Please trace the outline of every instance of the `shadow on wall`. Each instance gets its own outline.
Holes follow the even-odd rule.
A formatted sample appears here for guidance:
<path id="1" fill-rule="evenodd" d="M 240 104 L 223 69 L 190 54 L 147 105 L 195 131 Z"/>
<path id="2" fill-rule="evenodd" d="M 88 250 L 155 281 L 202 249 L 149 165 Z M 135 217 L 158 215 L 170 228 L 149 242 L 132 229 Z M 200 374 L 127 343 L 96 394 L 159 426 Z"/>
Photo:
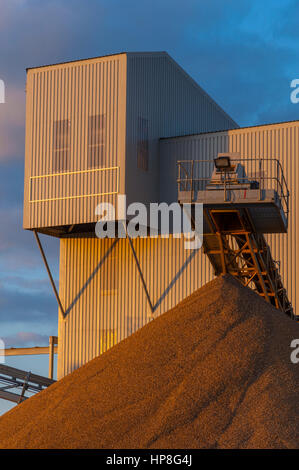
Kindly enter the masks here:
<path id="1" fill-rule="evenodd" d="M 97 274 L 101 275 L 104 274 L 102 269 L 107 258 L 111 255 L 120 239 L 115 239 L 103 256 L 98 264 L 73 300 L 70 305 L 65 311 L 65 318 L 69 315 L 74 307 L 88 287 Z M 152 313 L 156 311 L 166 297 L 179 279 L 181 277 L 200 250 L 192 250 L 191 253 L 183 264 L 179 269 L 164 291 L 163 291 L 158 299 L 155 303 L 149 299 L 151 303 Z M 142 271 L 138 257 L 135 258 L 137 269 L 140 270 L 140 277 L 142 277 L 144 282 Z M 144 293 L 148 295 L 148 290 L 146 284 L 145 285 Z"/>
<path id="2" fill-rule="evenodd" d="M 218 153 L 225 152 L 229 152 L 230 145 L 229 136 L 229 131 L 215 132 L 175 138 L 160 139 L 159 150 L 160 171 L 159 198 L 159 202 L 165 202 L 169 204 L 173 202 L 177 202 L 177 195 L 178 187 L 177 183 L 178 173 L 178 162 L 190 160 L 212 160 L 217 157 Z M 203 174 L 197 175 L 200 177 L 210 177 L 211 175 L 203 168 Z"/>

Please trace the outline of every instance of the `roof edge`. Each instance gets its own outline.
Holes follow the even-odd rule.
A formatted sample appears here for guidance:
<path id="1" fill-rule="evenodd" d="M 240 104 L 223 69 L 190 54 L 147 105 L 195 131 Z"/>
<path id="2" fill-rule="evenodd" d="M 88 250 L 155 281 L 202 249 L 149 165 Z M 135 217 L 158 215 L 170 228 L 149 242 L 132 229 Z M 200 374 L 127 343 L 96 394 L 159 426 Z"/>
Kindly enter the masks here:
<path id="1" fill-rule="evenodd" d="M 50 64 L 45 64 L 37 66 L 27 67 L 26 70 L 27 73 L 30 70 L 41 69 L 39 68 L 53 67 L 61 65 L 82 62 L 99 59 L 104 58 L 112 57 L 120 55 L 134 56 L 138 56 L 138 55 L 142 56 L 151 55 L 168 55 L 167 52 L 163 51 L 156 51 L 150 52 L 152 51 L 142 52 L 143 51 L 138 52 L 134 52 L 122 51 L 124 52 L 120 52 L 98 56 L 91 57 L 72 60 L 59 62 Z"/>
<path id="2" fill-rule="evenodd" d="M 26 68 L 26 73 L 30 70 L 38 69 L 43 68 L 62 65 L 88 61 L 93 60 L 110 57 L 121 55 L 125 55 L 128 53 L 124 52 L 121 52 L 117 53 L 109 54 L 101 56 L 97 56 L 86 58 L 72 60 L 60 62 L 49 64 L 45 64 L 37 66 L 29 67 Z"/>
<path id="3" fill-rule="evenodd" d="M 251 129 L 263 127 L 281 125 L 285 124 L 298 123 L 299 126 L 299 120 L 291 120 L 289 121 L 283 121 L 271 123 L 267 123 L 248 126 L 232 128 L 228 128 L 216 131 L 209 131 L 190 134 L 179 135 L 175 136 L 167 137 L 160 137 L 159 141 L 160 140 L 164 140 L 179 139 L 188 138 L 194 136 L 200 136 L 208 134 L 219 134 L 224 132 L 235 131 L 241 131 L 247 129 Z"/>

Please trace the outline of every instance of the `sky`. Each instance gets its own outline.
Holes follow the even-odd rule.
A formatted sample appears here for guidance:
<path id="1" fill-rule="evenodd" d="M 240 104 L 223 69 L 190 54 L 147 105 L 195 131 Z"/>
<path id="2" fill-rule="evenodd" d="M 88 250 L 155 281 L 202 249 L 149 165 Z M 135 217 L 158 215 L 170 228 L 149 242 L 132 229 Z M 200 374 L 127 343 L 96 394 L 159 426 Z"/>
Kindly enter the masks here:
<path id="1" fill-rule="evenodd" d="M 0 78 L 5 84 L 5 103 L 0 104 L 0 334 L 7 347 L 47 345 L 49 335 L 57 335 L 57 305 L 32 233 L 22 230 L 26 67 L 36 66 L 127 51 L 167 51 L 215 100 L 241 126 L 299 119 L 299 104 L 290 102 L 291 81 L 299 77 L 299 2 L 295 0 L 208 0 L 184 0 L 87 0 L 0 0 Z M 28 356 L 9 360 L 10 365 L 47 375 L 47 356 L 33 358 Z M 57 239 L 41 236 L 55 279 L 58 283 L 59 248 Z M 13 406 L 0 400 L 0 414 Z"/>

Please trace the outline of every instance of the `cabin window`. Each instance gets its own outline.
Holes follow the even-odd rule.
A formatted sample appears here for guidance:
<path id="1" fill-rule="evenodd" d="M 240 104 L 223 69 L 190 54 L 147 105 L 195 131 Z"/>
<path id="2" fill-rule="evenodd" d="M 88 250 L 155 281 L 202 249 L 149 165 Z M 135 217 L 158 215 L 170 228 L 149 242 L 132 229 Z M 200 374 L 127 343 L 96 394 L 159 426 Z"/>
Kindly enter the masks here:
<path id="1" fill-rule="evenodd" d="M 70 120 L 66 119 L 67 120 L 62 120 L 54 121 L 53 126 L 53 168 L 54 172 L 60 172 L 68 170 L 70 167 Z"/>
<path id="2" fill-rule="evenodd" d="M 144 171 L 148 171 L 149 161 L 149 155 L 148 132 L 148 120 L 141 117 L 139 117 L 138 122 L 138 129 L 137 152 L 137 168 L 138 168 Z"/>
<path id="3" fill-rule="evenodd" d="M 105 165 L 105 114 L 97 114 L 89 117 L 88 126 L 88 167 L 91 168 L 104 167 Z"/>

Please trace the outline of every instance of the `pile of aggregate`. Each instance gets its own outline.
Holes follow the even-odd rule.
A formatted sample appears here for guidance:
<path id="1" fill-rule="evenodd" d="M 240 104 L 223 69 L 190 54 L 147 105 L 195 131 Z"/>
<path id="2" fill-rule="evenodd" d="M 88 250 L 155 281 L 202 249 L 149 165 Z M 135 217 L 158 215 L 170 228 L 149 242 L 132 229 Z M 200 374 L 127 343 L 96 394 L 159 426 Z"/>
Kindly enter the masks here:
<path id="1" fill-rule="evenodd" d="M 299 364 L 293 364 L 290 359 L 292 339 L 299 338 L 299 325 L 267 303 L 249 288 L 244 287 L 233 277 L 225 275 L 213 280 L 184 300 L 174 308 L 151 322 L 131 336 L 43 391 L 15 407 L 0 418 L 0 448 L 178 448 L 299 448 L 298 398 L 299 380 Z"/>

